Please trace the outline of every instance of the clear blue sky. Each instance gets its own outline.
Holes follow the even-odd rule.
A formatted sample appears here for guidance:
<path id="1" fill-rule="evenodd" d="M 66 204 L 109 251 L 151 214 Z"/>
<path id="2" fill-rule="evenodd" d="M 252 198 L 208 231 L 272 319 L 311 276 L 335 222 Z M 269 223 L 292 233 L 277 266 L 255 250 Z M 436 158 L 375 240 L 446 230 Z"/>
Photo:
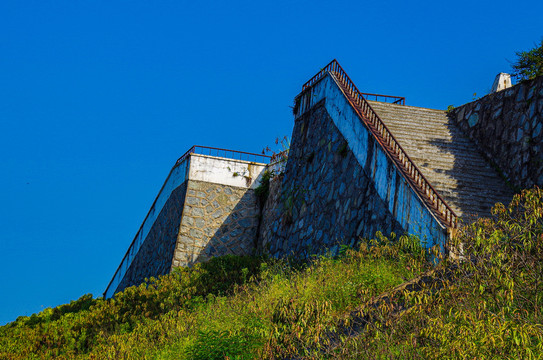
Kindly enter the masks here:
<path id="1" fill-rule="evenodd" d="M 488 92 L 497 73 L 508 70 L 515 51 L 529 49 L 543 36 L 543 1 L 406 2 L 402 1 L 307 1 L 214 1 L 0 1 L 0 200 L 0 324 L 76 299 L 86 293 L 101 296 L 175 160 L 194 144 L 258 152 L 282 135 L 290 135 L 293 121 L 289 106 L 305 81 L 335 57 L 362 91 L 406 96 L 407 104 L 442 109 L 451 104 L 459 105 Z"/>

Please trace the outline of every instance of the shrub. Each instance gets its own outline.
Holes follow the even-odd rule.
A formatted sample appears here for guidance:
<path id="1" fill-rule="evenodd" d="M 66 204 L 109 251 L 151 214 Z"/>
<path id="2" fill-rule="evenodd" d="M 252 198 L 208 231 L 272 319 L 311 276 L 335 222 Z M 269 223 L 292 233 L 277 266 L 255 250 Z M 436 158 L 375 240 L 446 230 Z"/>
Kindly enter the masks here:
<path id="1" fill-rule="evenodd" d="M 395 305 L 403 304 L 405 310 L 400 313 L 385 305 L 378 310 L 380 315 L 366 332 L 348 340 L 337 352 L 346 358 L 379 357 L 387 358 L 462 359 L 470 358 L 485 359 L 520 359 L 541 358 L 543 354 L 543 236 L 543 190 L 536 188 L 517 194 L 508 207 L 498 203 L 493 209 L 493 218 L 480 220 L 460 230 L 454 245 L 463 245 L 465 260 L 460 262 L 443 258 L 424 288 L 416 292 L 404 293 L 403 298 L 395 299 Z"/>

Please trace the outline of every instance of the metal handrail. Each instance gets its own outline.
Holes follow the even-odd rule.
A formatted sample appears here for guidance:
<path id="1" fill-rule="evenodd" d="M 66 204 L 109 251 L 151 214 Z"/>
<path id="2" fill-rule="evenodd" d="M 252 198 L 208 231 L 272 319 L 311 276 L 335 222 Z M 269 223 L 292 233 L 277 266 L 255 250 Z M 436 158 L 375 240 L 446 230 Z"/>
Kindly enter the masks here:
<path id="1" fill-rule="evenodd" d="M 334 59 L 319 72 L 302 86 L 302 94 L 328 73 L 338 80 L 353 107 L 357 112 L 359 116 L 388 154 L 391 159 L 395 162 L 400 170 L 404 173 L 414 189 L 434 211 L 443 222 L 449 227 L 454 228 L 457 226 L 457 216 L 451 208 L 432 186 L 391 133 L 387 127 L 370 105 L 365 98 L 337 61 Z"/>
<path id="2" fill-rule="evenodd" d="M 194 145 L 182 156 L 177 160 L 176 164 L 183 162 L 188 155 L 192 154 L 196 154 L 212 156 L 227 158 L 237 160 L 246 161 L 250 161 L 264 163 L 269 163 L 272 157 L 268 155 L 247 152 L 213 147 Z M 265 161 L 258 161 L 263 160 Z"/>
<path id="3" fill-rule="evenodd" d="M 405 97 L 394 96 L 390 95 L 377 94 L 369 93 L 361 93 L 361 95 L 363 95 L 366 100 L 371 100 L 368 98 L 373 97 L 375 97 L 375 101 L 379 101 L 383 102 L 388 103 L 388 99 L 392 99 L 391 103 L 394 104 L 405 105 Z M 384 100 L 379 100 L 379 98 L 384 98 Z"/>

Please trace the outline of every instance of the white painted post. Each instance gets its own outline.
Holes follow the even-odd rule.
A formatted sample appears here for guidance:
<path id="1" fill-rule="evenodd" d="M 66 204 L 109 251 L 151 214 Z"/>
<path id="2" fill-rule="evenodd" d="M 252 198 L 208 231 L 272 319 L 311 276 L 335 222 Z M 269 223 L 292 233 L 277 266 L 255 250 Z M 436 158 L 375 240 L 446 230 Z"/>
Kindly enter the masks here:
<path id="1" fill-rule="evenodd" d="M 499 73 L 496 77 L 492 86 L 491 93 L 499 92 L 499 91 L 503 90 L 512 86 L 511 82 L 511 78 L 510 74 L 504 73 Z"/>

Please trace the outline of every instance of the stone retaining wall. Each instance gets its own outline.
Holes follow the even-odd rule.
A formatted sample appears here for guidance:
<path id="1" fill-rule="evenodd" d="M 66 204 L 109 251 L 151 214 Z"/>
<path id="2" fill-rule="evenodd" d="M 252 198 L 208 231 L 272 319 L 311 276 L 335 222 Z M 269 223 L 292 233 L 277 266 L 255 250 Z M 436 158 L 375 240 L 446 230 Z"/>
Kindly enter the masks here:
<path id="1" fill-rule="evenodd" d="M 256 197 L 253 189 L 244 188 L 202 181 L 188 180 L 187 193 L 184 204 L 181 226 L 177 240 L 175 253 L 171 267 L 184 266 L 189 266 L 197 262 L 206 261 L 211 257 L 229 254 L 242 255 L 248 255 L 254 251 L 258 225 L 259 209 Z"/>
<path id="2" fill-rule="evenodd" d="M 543 77 L 539 77 L 533 80 L 523 82 L 510 88 L 484 97 L 478 100 L 456 108 L 451 114 L 465 133 L 478 144 L 483 153 L 500 169 L 505 177 L 517 188 L 528 188 L 534 185 L 543 186 Z"/>
<path id="3" fill-rule="evenodd" d="M 192 154 L 183 167 L 176 165 L 165 183 L 150 212 L 153 222 L 144 222 L 142 229 L 149 223 L 147 236 L 141 239 L 139 247 L 130 246 L 129 253 L 133 258 L 121 262 L 121 267 L 128 263 L 126 271 L 116 272 L 114 279 L 119 278 L 118 285 L 112 281 L 111 289 L 106 289 L 105 296 L 109 297 L 129 286 L 138 285 L 148 278 L 167 274 L 176 266 L 190 266 L 198 262 L 206 261 L 211 257 L 230 254 L 239 255 L 248 255 L 255 251 L 259 222 L 260 209 L 254 190 L 258 183 L 265 165 L 258 163 L 196 154 Z M 180 186 L 179 181 L 186 178 Z"/>
<path id="4" fill-rule="evenodd" d="M 156 277 L 169 273 L 171 269 L 171 263 L 176 245 L 185 197 L 187 181 L 173 191 L 161 210 L 144 241 L 121 281 L 114 292 L 120 291 L 129 286 L 141 284 L 145 278 Z"/>
<path id="5" fill-rule="evenodd" d="M 327 112 L 322 102 L 307 113 L 296 120 L 285 175 L 272 182 L 270 195 L 263 210 L 259 247 L 268 251 L 274 256 L 294 255 L 298 258 L 306 258 L 312 254 L 324 253 L 327 249 L 336 254 L 340 244 L 356 245 L 360 237 L 372 237 L 378 229 L 384 233 L 395 232 L 399 234 L 405 233 L 377 193 L 372 180 L 357 161 L 344 138 L 334 124 Z"/>

